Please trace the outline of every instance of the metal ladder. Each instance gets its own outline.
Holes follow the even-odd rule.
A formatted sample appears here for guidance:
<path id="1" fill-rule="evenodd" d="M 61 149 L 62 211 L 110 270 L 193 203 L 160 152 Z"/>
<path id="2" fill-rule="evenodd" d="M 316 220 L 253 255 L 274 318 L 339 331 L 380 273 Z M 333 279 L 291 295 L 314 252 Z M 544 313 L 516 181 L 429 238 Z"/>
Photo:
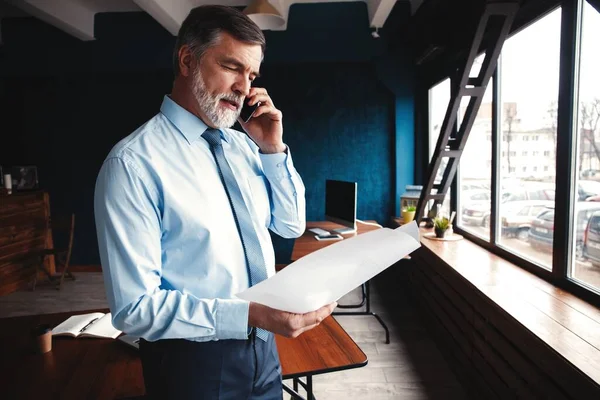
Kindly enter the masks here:
<path id="1" fill-rule="evenodd" d="M 415 215 L 418 223 L 424 218 L 424 211 L 429 202 L 433 200 L 432 209 L 442 204 L 453 180 L 463 151 L 490 79 L 496 67 L 498 58 L 519 6 L 517 2 L 506 2 L 504 3 L 488 3 L 482 15 L 463 69 L 459 71 L 461 77 L 458 85 L 453 85 L 451 96 L 434 153 L 427 172 L 427 182 L 424 186 L 419 199 Z M 474 62 L 480 50 L 486 29 L 488 29 L 487 46 L 485 50 L 485 57 L 480 71 L 477 77 L 471 79 L 470 74 Z M 464 117 L 459 127 L 455 131 L 460 104 L 463 97 L 470 97 Z M 435 182 L 441 168 L 445 168 L 439 183 Z"/>

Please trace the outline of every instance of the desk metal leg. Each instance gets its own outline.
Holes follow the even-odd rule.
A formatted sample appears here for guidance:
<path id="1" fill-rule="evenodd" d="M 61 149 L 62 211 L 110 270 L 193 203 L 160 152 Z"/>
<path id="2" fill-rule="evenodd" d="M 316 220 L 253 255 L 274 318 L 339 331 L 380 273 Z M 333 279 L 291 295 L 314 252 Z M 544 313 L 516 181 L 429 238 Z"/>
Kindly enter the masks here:
<path id="1" fill-rule="evenodd" d="M 345 305 L 338 305 L 338 308 L 345 309 L 351 309 L 360 308 L 364 306 L 366 301 L 368 301 L 367 290 L 367 283 L 363 283 L 361 286 L 362 292 L 362 299 L 361 303 L 357 304 Z"/>
<path id="2" fill-rule="evenodd" d="M 390 344 L 390 337 L 389 330 L 387 326 L 381 317 L 370 310 L 370 281 L 368 281 L 363 284 L 363 302 L 358 307 L 354 307 L 344 306 L 346 307 L 339 306 L 337 307 L 346 308 L 356 308 L 361 307 L 366 302 L 366 311 L 346 312 L 333 312 L 332 315 L 337 316 L 349 315 L 352 316 L 369 315 L 374 316 L 383 327 L 385 331 L 386 335 L 386 344 Z"/>
<path id="3" fill-rule="evenodd" d="M 308 375 L 310 376 L 307 376 L 307 381 L 306 388 L 308 400 L 315 400 L 315 398 L 313 394 L 312 380 L 312 376 Z"/>
<path id="4" fill-rule="evenodd" d="M 293 385 L 294 389 L 289 388 L 284 382 L 283 389 L 291 395 L 294 400 L 316 400 L 313 393 L 312 379 L 312 375 L 306 375 L 306 383 L 299 378 L 293 378 Z M 302 397 L 298 392 L 298 385 L 302 386 L 305 390 L 307 394 L 306 398 Z"/>
<path id="5" fill-rule="evenodd" d="M 293 400 L 306 400 L 305 398 L 301 396 L 298 392 L 292 389 L 286 384 L 284 382 L 283 387 L 284 391 L 285 391 L 291 395 Z M 295 380 L 294 379 L 294 384 L 296 384 Z"/>

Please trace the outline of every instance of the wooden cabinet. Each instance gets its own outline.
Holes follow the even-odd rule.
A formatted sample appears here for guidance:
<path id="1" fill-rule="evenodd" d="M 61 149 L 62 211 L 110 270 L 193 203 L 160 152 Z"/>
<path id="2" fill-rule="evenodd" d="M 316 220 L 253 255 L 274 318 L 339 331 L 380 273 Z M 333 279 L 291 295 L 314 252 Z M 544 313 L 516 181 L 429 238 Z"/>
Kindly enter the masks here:
<path id="1" fill-rule="evenodd" d="M 50 210 L 48 192 L 38 192 L 17 193 L 10 195 L 0 195 L 0 295 L 4 295 L 28 286 L 37 271 L 36 266 L 40 259 L 35 255 L 44 249 L 52 247 L 52 238 L 49 226 Z M 50 274 L 55 272 L 54 258 L 46 257 L 45 267 Z"/>

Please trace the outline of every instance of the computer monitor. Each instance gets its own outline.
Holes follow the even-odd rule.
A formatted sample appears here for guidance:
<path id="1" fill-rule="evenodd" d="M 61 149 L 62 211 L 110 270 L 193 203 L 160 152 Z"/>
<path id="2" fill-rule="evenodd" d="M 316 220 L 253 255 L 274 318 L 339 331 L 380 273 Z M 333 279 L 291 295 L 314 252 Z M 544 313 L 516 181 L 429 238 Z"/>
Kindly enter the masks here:
<path id="1" fill-rule="evenodd" d="M 356 232 L 357 187 L 357 183 L 344 181 L 330 180 L 326 180 L 325 201 L 325 216 L 326 220 L 334 222 L 346 227 L 344 228 L 334 229 L 334 232 L 344 234 Z"/>

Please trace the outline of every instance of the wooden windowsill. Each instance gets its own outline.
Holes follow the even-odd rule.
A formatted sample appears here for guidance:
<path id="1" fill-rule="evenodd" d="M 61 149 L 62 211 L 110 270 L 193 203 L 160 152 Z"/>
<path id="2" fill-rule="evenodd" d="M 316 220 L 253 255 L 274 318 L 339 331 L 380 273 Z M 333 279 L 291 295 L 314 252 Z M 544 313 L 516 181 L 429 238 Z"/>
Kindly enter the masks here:
<path id="1" fill-rule="evenodd" d="M 465 239 L 453 242 L 432 240 L 422 237 L 421 241 L 423 249 L 416 250 L 426 252 L 428 257 L 435 256 L 455 271 L 487 301 L 502 309 L 565 359 L 600 386 L 600 309 L 561 289 L 508 261 Z M 422 235 L 433 230 L 421 228 Z"/>

